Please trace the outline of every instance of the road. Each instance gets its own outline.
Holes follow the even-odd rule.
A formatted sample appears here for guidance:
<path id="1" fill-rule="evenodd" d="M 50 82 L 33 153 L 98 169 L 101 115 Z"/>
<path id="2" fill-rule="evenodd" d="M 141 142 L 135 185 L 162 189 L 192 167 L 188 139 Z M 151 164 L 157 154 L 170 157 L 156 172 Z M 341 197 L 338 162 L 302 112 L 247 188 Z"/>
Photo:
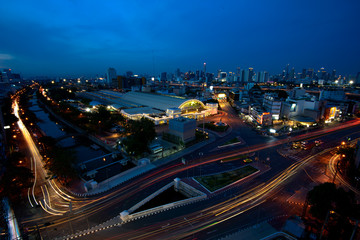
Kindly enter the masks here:
<path id="1" fill-rule="evenodd" d="M 179 160 L 161 167 L 118 187 L 114 191 L 95 198 L 82 199 L 74 198 L 61 192 L 57 187 L 51 184 L 55 183 L 46 179 L 46 173 L 42 167 L 41 157 L 27 130 L 20 122 L 19 126 L 25 138 L 34 157 L 34 168 L 37 178 L 32 199 L 29 195 L 29 202 L 36 200 L 43 203 L 43 209 L 51 211 L 52 215 L 32 217 L 22 220 L 23 226 L 28 226 L 30 230 L 35 230 L 34 224 L 38 224 L 45 239 L 50 239 L 71 233 L 72 229 L 81 230 L 105 221 L 117 215 L 123 210 L 128 208 L 176 177 L 183 178 L 201 174 L 233 167 L 242 163 L 237 162 L 220 164 L 221 159 L 256 151 L 261 159 L 270 155 L 272 169 L 251 182 L 238 186 L 232 190 L 232 197 L 221 194 L 199 204 L 195 204 L 185 210 L 172 210 L 165 214 L 164 219 L 142 229 L 141 221 L 123 225 L 122 229 L 133 226 L 129 233 L 124 231 L 125 236 L 118 236 L 112 239 L 131 236 L 151 239 L 154 237 L 167 238 L 170 233 L 180 238 L 204 231 L 212 226 L 231 221 L 239 216 L 256 209 L 258 205 L 264 203 L 293 176 L 314 158 L 306 158 L 296 162 L 292 161 L 277 154 L 277 148 L 288 143 L 288 139 L 261 138 L 260 143 L 247 146 L 240 146 L 224 149 L 220 152 L 212 151 L 219 145 L 219 141 L 185 157 L 190 160 L 188 165 L 182 165 Z M 331 129 L 325 129 L 292 137 L 291 141 L 296 141 L 307 138 L 323 136 L 324 141 L 334 138 L 333 142 L 338 141 L 339 136 L 352 135 L 359 135 L 359 121 L 355 120 Z M 227 138 L 239 135 L 244 138 L 248 136 L 242 132 L 243 124 L 231 115 L 227 115 L 232 123 L 233 132 Z M 101 232 L 101 237 L 111 237 L 111 230 Z M 75 202 L 72 213 L 68 213 L 69 201 Z M 170 222 L 169 218 L 173 219 L 166 231 L 162 227 Z M 99 239 L 97 235 L 93 235 L 86 239 Z M 256 137 L 254 131 L 248 130 L 252 132 L 251 136 Z M 145 235 L 141 235 L 138 231 L 143 231 Z M 60 208 L 52 210 L 55 205 Z M 160 214 L 154 218 L 162 218 Z M 48 187 L 49 194 L 45 194 Z M 55 213 L 62 214 L 56 217 Z M 250 137 L 245 139 L 251 141 Z M 199 155 L 200 151 L 204 155 Z M 136 233 L 132 229 L 137 229 Z"/>

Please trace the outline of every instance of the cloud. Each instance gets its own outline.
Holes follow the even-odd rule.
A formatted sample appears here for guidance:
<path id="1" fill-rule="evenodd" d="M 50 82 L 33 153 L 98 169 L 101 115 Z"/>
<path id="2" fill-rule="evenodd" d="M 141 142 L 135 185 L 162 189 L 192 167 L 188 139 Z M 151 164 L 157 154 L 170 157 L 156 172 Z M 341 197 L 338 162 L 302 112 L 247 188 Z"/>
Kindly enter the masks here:
<path id="1" fill-rule="evenodd" d="M 0 53 L 0 60 L 10 60 L 15 58 L 11 55 L 9 54 L 4 54 Z"/>

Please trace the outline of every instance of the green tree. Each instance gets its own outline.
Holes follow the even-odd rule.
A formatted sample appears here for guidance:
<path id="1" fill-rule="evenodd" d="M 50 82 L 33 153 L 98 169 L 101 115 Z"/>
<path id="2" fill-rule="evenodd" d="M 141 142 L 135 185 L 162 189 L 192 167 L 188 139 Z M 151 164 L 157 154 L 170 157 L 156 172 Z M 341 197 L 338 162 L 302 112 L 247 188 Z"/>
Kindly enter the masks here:
<path id="1" fill-rule="evenodd" d="M 88 98 L 82 98 L 81 101 L 81 103 L 86 104 L 84 105 L 89 105 L 92 100 Z"/>
<path id="2" fill-rule="evenodd" d="M 336 185 L 332 183 L 325 183 L 314 187 L 307 195 L 310 206 L 311 204 L 310 211 L 311 215 L 323 221 L 325 221 L 326 216 L 328 219 L 326 229 L 328 229 L 328 239 L 349 239 L 351 232 L 352 227 L 349 219 L 358 219 L 360 214 L 359 207 L 356 203 L 354 193 L 350 192 L 346 192 L 343 188 L 336 188 Z"/>
<path id="3" fill-rule="evenodd" d="M 287 92 L 283 90 L 277 90 L 276 93 L 277 91 L 278 98 L 282 99 L 286 99 L 288 96 Z"/>
<path id="4" fill-rule="evenodd" d="M 310 213 L 315 217 L 323 220 L 326 216 L 328 211 L 331 209 L 334 202 L 337 196 L 336 197 L 337 193 L 336 185 L 332 183 L 325 183 L 314 187 L 311 191 L 308 192 L 308 198 L 310 205 L 311 203 Z"/>
<path id="5" fill-rule="evenodd" d="M 126 138 L 123 142 L 125 148 L 129 154 L 132 154 L 136 156 L 140 155 L 145 152 L 149 151 L 148 146 L 148 145 L 155 137 L 156 136 L 155 127 L 154 123 L 150 120 L 145 118 L 141 118 L 141 119 L 136 121 L 130 120 L 128 123 L 128 131 L 130 134 L 130 136 Z"/>
<path id="6" fill-rule="evenodd" d="M 5 168 L 5 172 L 1 179 L 0 180 L 0 198 L 3 197 L 8 196 L 12 201 L 17 202 L 20 200 L 19 196 L 22 191 L 23 190 L 28 188 L 31 187 L 32 183 L 33 175 L 30 169 L 24 167 L 20 167 L 16 166 L 17 162 L 15 162 L 10 159 L 6 165 Z"/>
<path id="7" fill-rule="evenodd" d="M 66 182 L 72 178 L 76 177 L 76 172 L 73 165 L 76 161 L 75 152 L 71 150 L 57 148 L 53 148 L 51 152 L 49 154 L 49 158 L 46 162 L 45 167 L 55 176 Z"/>

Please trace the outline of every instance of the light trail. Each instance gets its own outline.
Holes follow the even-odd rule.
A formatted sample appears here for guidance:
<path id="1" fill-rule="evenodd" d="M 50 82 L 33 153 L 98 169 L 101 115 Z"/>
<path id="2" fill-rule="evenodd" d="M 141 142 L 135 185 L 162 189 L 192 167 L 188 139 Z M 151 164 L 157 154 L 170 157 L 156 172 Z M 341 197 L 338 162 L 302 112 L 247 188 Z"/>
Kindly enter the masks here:
<path id="1" fill-rule="evenodd" d="M 31 200 L 30 195 L 30 188 L 28 188 L 28 190 L 27 194 L 29 202 L 32 208 L 33 207 L 34 207 Z"/>
<path id="2" fill-rule="evenodd" d="M 336 154 L 337 155 L 332 156 L 329 162 L 329 167 L 334 177 L 335 178 L 343 185 L 345 186 L 352 191 L 357 195 L 360 195 L 360 191 L 347 182 L 342 176 L 343 175 L 339 174 L 338 170 L 335 169 L 336 163 L 334 162 L 339 161 L 340 161 L 340 155 Z"/>

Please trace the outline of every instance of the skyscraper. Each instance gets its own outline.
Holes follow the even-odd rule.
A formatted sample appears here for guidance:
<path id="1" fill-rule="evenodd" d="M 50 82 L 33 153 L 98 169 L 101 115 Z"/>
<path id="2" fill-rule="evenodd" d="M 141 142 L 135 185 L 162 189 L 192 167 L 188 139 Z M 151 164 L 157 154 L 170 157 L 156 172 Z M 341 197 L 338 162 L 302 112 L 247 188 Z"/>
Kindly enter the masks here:
<path id="1" fill-rule="evenodd" d="M 250 67 L 248 71 L 248 80 L 246 81 L 251 82 L 252 82 L 254 73 L 253 68 Z"/>
<path id="2" fill-rule="evenodd" d="M 293 80 L 295 77 L 295 71 L 294 67 L 293 67 L 290 72 L 289 75 L 289 79 L 287 80 Z"/>
<path id="3" fill-rule="evenodd" d="M 245 82 L 249 82 L 249 70 L 243 70 L 244 72 L 243 76 L 243 80 L 241 81 Z"/>
<path id="4" fill-rule="evenodd" d="M 305 79 L 306 77 L 307 70 L 306 69 L 302 69 L 301 78 L 301 79 Z"/>
<path id="5" fill-rule="evenodd" d="M 335 68 L 332 72 L 331 79 L 333 82 L 336 78 L 336 72 Z"/>
<path id="6" fill-rule="evenodd" d="M 360 84 L 360 72 L 358 72 L 356 78 L 356 79 L 355 82 L 356 80 L 355 84 Z"/>
<path id="7" fill-rule="evenodd" d="M 107 75 L 106 82 L 108 86 L 109 84 L 109 86 L 113 84 L 111 83 L 115 80 L 117 80 L 116 71 L 114 68 L 109 68 L 107 71 L 106 77 Z"/>
<path id="8" fill-rule="evenodd" d="M 166 72 L 162 72 L 160 77 L 160 81 L 167 81 L 167 73 Z"/>

